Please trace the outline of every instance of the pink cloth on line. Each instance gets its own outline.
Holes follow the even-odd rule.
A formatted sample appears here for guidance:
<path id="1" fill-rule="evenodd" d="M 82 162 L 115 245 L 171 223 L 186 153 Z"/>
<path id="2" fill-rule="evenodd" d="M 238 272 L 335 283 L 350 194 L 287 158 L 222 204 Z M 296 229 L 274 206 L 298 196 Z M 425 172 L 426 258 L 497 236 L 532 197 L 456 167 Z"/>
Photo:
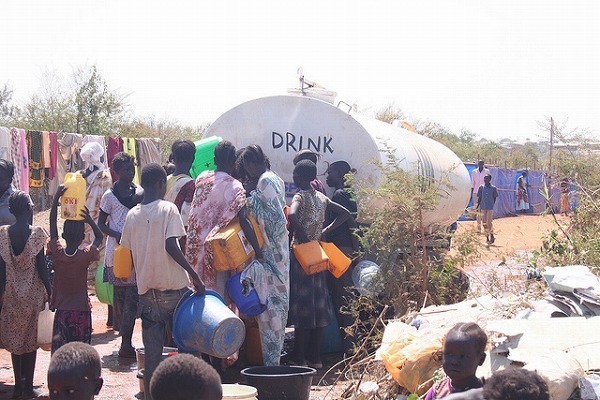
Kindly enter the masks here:
<path id="1" fill-rule="evenodd" d="M 20 189 L 26 192 L 29 192 L 29 164 L 27 142 L 26 133 L 25 129 L 19 129 L 19 133 L 21 137 L 20 144 L 21 148 L 22 160 L 21 170 Z"/>
<path id="2" fill-rule="evenodd" d="M 110 167 L 111 176 L 114 183 L 118 178 L 118 177 L 114 171 L 112 165 L 112 161 L 116 154 L 123 151 L 124 149 L 123 139 L 120 137 L 114 138 L 109 136 L 108 141 L 107 150 L 107 157 L 108 163 Z"/>

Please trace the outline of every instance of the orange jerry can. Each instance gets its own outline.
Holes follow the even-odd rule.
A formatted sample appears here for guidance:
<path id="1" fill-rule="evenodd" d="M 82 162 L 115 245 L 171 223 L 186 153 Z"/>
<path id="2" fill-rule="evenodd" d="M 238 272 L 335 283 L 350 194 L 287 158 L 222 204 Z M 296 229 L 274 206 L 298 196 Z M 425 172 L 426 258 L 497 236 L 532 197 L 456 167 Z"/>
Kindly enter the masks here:
<path id="1" fill-rule="evenodd" d="M 133 264 L 132 259 L 131 251 L 127 248 L 118 244 L 114 250 L 114 263 L 113 272 L 116 278 L 121 278 L 126 279 L 131 276 Z"/>
<path id="2" fill-rule="evenodd" d="M 245 265 L 253 258 L 255 253 L 252 246 L 246 237 L 237 217 L 207 241 L 212 245 L 214 255 L 213 264 L 213 268 L 218 271 L 224 271 L 236 269 Z M 254 217 L 250 216 L 249 218 L 254 229 L 260 248 L 265 243 L 261 233 L 257 222 Z"/>
<path id="3" fill-rule="evenodd" d="M 67 173 L 64 180 L 64 185 L 66 189 L 61 198 L 61 215 L 63 219 L 74 220 L 84 220 L 80 215 L 84 210 L 86 205 L 86 181 L 81 174 L 75 173 Z"/>
<path id="4" fill-rule="evenodd" d="M 329 267 L 329 258 L 321 246 L 318 241 L 314 240 L 309 242 L 301 244 L 294 244 L 292 247 L 296 258 L 307 275 L 310 275 L 327 270 Z"/>
<path id="5" fill-rule="evenodd" d="M 339 278 L 347 271 L 351 264 L 351 259 L 346 256 L 335 244 L 327 242 L 320 242 L 321 246 L 327 255 L 329 259 L 329 271 L 335 276 L 333 277 Z"/>

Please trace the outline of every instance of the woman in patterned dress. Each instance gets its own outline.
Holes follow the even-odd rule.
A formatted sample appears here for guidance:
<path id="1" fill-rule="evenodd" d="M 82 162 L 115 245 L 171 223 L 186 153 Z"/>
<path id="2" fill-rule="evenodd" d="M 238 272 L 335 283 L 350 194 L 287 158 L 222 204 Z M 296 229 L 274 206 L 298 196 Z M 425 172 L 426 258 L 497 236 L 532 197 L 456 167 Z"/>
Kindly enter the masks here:
<path id="1" fill-rule="evenodd" d="M 227 141 L 222 141 L 216 145 L 214 152 L 216 171 L 204 171 L 195 180 L 195 191 L 192 202 L 188 221 L 187 240 L 185 253 L 189 263 L 205 284 L 207 289 L 214 290 L 225 298 L 225 285 L 227 280 L 231 275 L 230 271 L 217 271 L 212 267 L 213 257 L 213 251 L 209 239 L 230 223 L 233 219 L 237 217 L 246 237 L 254 249 L 256 258 L 263 262 L 263 254 L 247 214 L 246 193 L 240 182 L 231 176 L 236 160 L 235 156 L 236 150 L 233 144 Z M 215 360 L 211 360 L 213 366 L 223 372 L 225 364 L 232 365 L 237 358 L 237 353 L 227 359 L 225 363 L 220 363 Z"/>
<path id="2" fill-rule="evenodd" d="M 285 215 L 283 210 L 285 206 L 285 188 L 283 180 L 268 168 L 269 164 L 261 148 L 257 145 L 251 145 L 244 149 L 240 157 L 244 168 L 248 174 L 250 179 L 257 179 L 256 187 L 247 199 L 247 204 L 250 211 L 256 218 L 263 235 L 265 242 L 263 249 L 264 261 L 263 265 L 267 272 L 267 310 L 256 317 L 260 332 L 264 365 L 270 366 L 279 364 L 283 346 L 289 306 L 289 241 Z"/>
<path id="3" fill-rule="evenodd" d="M 16 220 L 13 225 L 0 227 L 0 295 L 3 295 L 3 303 L 0 318 L 0 335 L 4 348 L 11 353 L 15 383 L 13 398 L 32 398 L 40 394 L 32 388 L 36 360 L 37 342 L 37 326 L 38 314 L 43 308 L 46 295 L 50 298 L 50 287 L 45 266 L 44 247 L 48 236 L 41 227 L 29 225 L 33 215 L 33 207 L 29 194 L 16 190 L 9 198 L 9 207 Z"/>
<path id="4" fill-rule="evenodd" d="M 307 365 L 317 368 L 321 368 L 320 350 L 324 327 L 330 323 L 333 317 L 333 311 L 329 301 L 329 295 L 327 286 L 326 271 L 310 275 L 306 274 L 292 253 L 290 268 L 291 283 L 290 298 L 290 323 L 295 326 L 295 352 L 293 362 L 299 365 Z M 296 164 L 293 173 L 294 183 L 301 189 L 293 198 L 288 217 L 294 234 L 293 243 L 300 244 L 315 240 L 319 241 L 322 236 L 344 224 L 351 216 L 349 211 L 313 188 L 310 183 L 316 178 L 317 167 L 311 160 L 302 160 Z M 331 223 L 323 228 L 326 210 L 336 216 Z M 308 335 L 308 349 L 305 349 L 305 339 Z"/>

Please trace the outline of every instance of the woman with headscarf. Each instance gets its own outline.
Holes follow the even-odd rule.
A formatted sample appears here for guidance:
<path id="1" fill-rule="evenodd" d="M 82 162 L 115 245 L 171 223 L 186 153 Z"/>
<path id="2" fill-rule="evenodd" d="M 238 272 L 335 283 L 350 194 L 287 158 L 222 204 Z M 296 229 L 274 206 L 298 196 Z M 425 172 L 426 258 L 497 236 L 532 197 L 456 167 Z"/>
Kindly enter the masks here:
<path id="1" fill-rule="evenodd" d="M 79 171 L 86 180 L 86 206 L 92 219 L 97 223 L 100 215 L 100 204 L 103 194 L 112 187 L 112 180 L 110 172 L 103 163 L 103 159 L 105 152 L 104 147 L 98 143 L 91 142 L 85 144 L 80 151 L 80 155 L 82 159 L 86 164 L 86 170 Z M 94 241 L 94 233 L 90 226 L 86 223 L 85 230 L 85 237 L 79 249 L 84 249 L 90 246 Z M 100 262 L 92 262 L 88 270 L 88 284 L 93 284 L 95 277 L 95 273 Z M 113 326 L 112 315 L 112 307 L 109 306 L 109 314 L 107 326 Z M 104 250 L 105 240 L 99 247 L 100 255 L 100 260 L 104 259 Z M 118 317 L 114 328 L 118 329 Z"/>
<path id="2" fill-rule="evenodd" d="M 13 191 L 12 184 L 14 173 L 14 166 L 12 162 L 4 159 L 0 159 L 0 225 L 10 225 L 16 222 L 14 215 L 9 210 L 9 198 Z"/>
<path id="3" fill-rule="evenodd" d="M 284 210 L 285 204 L 285 187 L 282 179 L 270 170 L 268 160 L 259 145 L 252 145 L 245 148 L 240 156 L 242 164 L 250 179 L 257 182 L 247 201 L 250 212 L 256 217 L 265 241 L 263 248 L 266 285 L 267 289 L 267 309 L 256 317 L 260 333 L 264 366 L 279 365 L 284 339 L 289 306 L 289 241 Z"/>

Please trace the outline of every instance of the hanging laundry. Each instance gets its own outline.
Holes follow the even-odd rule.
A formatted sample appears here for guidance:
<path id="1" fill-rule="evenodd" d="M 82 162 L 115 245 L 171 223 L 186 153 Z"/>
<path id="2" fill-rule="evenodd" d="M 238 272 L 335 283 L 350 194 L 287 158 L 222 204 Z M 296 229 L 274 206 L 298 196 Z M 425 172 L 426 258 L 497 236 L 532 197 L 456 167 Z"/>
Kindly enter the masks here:
<path id="1" fill-rule="evenodd" d="M 11 152 L 11 157 L 10 161 L 14 163 L 14 169 L 13 186 L 17 189 L 21 189 L 21 171 L 23 167 L 22 157 L 21 152 L 21 137 L 17 128 L 10 128 Z"/>
<path id="2" fill-rule="evenodd" d="M 136 166 L 135 176 L 134 177 L 133 182 L 139 185 L 140 183 L 140 179 L 141 169 L 140 165 L 139 160 L 136 153 L 136 142 L 134 138 L 123 138 L 124 143 L 123 144 L 124 148 L 124 152 L 134 157 Z"/>
<path id="3" fill-rule="evenodd" d="M 43 162 L 43 168 L 47 169 L 50 168 L 50 132 L 48 131 L 42 131 L 42 140 Z"/>
<path id="4" fill-rule="evenodd" d="M 0 127 L 0 159 L 11 160 L 11 145 L 10 132 L 8 128 L 4 127 Z"/>
<path id="5" fill-rule="evenodd" d="M 139 166 L 140 170 L 146 165 L 150 163 L 156 163 L 161 164 L 160 139 L 156 138 L 140 138 L 136 140 L 136 148 L 138 156 L 139 162 Z"/>
<path id="6" fill-rule="evenodd" d="M 56 176 L 57 170 L 57 161 L 59 149 L 58 148 L 58 132 L 49 132 L 49 139 L 50 143 L 49 145 L 50 149 L 49 156 L 50 163 L 49 168 L 48 177 L 51 181 Z"/>
<path id="7" fill-rule="evenodd" d="M 20 185 L 20 189 L 26 192 L 29 192 L 29 161 L 28 146 L 27 137 L 25 129 L 18 128 L 18 132 L 20 137 L 20 153 L 22 158 L 21 161 L 21 170 Z"/>
<path id="8" fill-rule="evenodd" d="M 114 138 L 109 136 L 108 140 L 107 151 L 107 157 L 108 163 L 110 167 L 111 175 L 113 181 L 116 181 L 118 178 L 112 167 L 112 161 L 114 157 L 117 153 L 122 152 L 124 148 L 123 141 L 121 137 Z"/>
<path id="9" fill-rule="evenodd" d="M 52 197 L 56 192 L 59 185 L 63 183 L 67 172 L 75 172 L 84 169 L 83 162 L 79 155 L 79 150 L 82 146 L 83 138 L 81 134 L 65 133 L 57 141 L 58 146 L 56 176 L 50 181 L 49 188 L 49 193 Z"/>
<path id="10" fill-rule="evenodd" d="M 43 187 L 44 177 L 44 166 L 42 142 L 42 132 L 36 131 L 29 131 L 28 140 L 29 163 L 30 169 L 29 186 L 39 188 Z"/>

